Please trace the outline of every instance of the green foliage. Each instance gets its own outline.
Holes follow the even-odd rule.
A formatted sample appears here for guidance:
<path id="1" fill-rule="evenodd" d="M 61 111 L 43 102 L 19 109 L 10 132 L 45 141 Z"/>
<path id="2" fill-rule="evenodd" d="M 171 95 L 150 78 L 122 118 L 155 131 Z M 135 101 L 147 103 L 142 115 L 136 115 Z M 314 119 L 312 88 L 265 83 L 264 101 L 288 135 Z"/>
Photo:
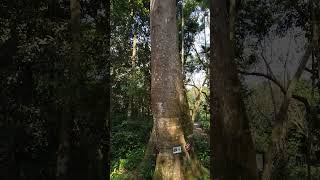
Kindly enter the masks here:
<path id="1" fill-rule="evenodd" d="M 124 119 L 120 116 L 112 122 L 111 149 L 111 167 L 112 172 L 110 175 L 110 179 L 118 179 L 131 177 L 130 173 L 132 173 L 139 164 L 143 158 L 145 149 L 149 139 L 150 131 L 151 133 L 152 121 L 149 119 L 137 119 L 133 121 L 128 121 Z M 152 170 L 152 163 L 149 170 L 148 169 L 138 173 L 144 173 L 144 177 L 150 176 Z"/>
<path id="2" fill-rule="evenodd" d="M 307 168 L 304 166 L 296 167 L 298 166 L 294 166 L 292 167 L 288 167 L 289 175 L 290 178 L 295 179 L 305 179 L 307 176 Z M 318 167 L 311 167 L 311 169 L 310 173 L 312 178 L 310 179 L 320 179 L 320 168 Z"/>
<path id="3" fill-rule="evenodd" d="M 308 125 L 307 127 L 305 108 L 304 104 L 293 99 L 290 106 L 288 118 L 291 123 L 286 141 L 286 153 L 285 151 L 287 161 L 277 162 L 279 166 L 273 174 L 275 179 L 280 178 L 287 177 L 291 179 L 297 179 L 307 177 L 307 166 L 305 158 L 306 156 L 307 142 L 306 138 Z M 253 137 L 254 137 L 256 150 L 262 152 L 266 152 L 267 148 L 267 144 L 271 141 L 271 122 L 274 117 L 273 106 L 269 93 L 269 89 L 265 91 L 268 84 L 264 82 L 252 89 L 252 92 L 248 98 L 247 108 L 250 121 L 250 125 Z M 310 82 L 304 80 L 300 80 L 297 85 L 294 93 L 306 98 L 312 106 L 318 98 L 317 90 L 315 91 L 315 95 L 312 99 L 312 90 Z M 280 90 L 273 86 L 273 90 L 275 94 L 276 106 L 279 107 L 282 102 L 282 96 Z M 319 179 L 318 174 L 319 169 L 318 165 L 311 165 L 311 175 L 312 179 Z M 316 133 L 309 134 L 315 138 Z M 318 142 L 313 142 L 314 146 Z M 311 155 L 311 160 L 315 157 Z M 311 148 L 311 152 L 315 151 Z"/>
<path id="4" fill-rule="evenodd" d="M 204 136 L 196 135 L 194 136 L 194 140 L 195 144 L 194 145 L 195 149 L 195 153 L 197 157 L 200 161 L 201 163 L 204 167 L 209 169 L 210 167 L 210 147 L 209 140 L 208 136 Z"/>
<path id="5" fill-rule="evenodd" d="M 110 179 L 122 179 L 122 178 L 126 179 L 130 177 L 132 172 L 129 171 L 133 171 L 137 164 L 139 164 L 139 163 L 143 157 L 144 153 L 144 147 L 142 146 L 140 147 L 138 147 L 135 149 L 127 151 L 123 159 L 119 159 L 118 161 L 113 161 L 111 165 L 112 169 L 112 171 L 110 175 Z"/>

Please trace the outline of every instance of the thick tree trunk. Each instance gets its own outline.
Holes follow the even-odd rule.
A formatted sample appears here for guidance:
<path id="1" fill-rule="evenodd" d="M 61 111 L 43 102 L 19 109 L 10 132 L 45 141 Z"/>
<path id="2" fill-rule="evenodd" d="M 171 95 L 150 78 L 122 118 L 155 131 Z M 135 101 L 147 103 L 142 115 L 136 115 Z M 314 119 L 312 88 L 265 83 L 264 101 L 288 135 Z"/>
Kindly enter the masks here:
<path id="1" fill-rule="evenodd" d="M 210 93 L 214 98 L 210 100 L 211 120 L 211 136 L 210 140 L 213 147 L 213 152 L 211 160 L 211 166 L 213 166 L 210 173 L 212 178 L 225 179 L 258 179 L 255 156 L 255 151 L 252 139 L 244 103 L 241 97 L 241 84 L 237 72 L 237 68 L 234 59 L 234 51 L 230 35 L 232 35 L 228 18 L 228 13 L 225 0 L 213 0 L 211 6 L 211 42 L 212 48 L 211 52 L 214 52 L 215 56 L 211 56 L 210 71 Z"/>
<path id="2" fill-rule="evenodd" d="M 182 72 L 181 74 L 182 67 L 178 52 L 177 28 L 176 19 L 176 0 L 151 0 L 151 12 L 150 16 L 151 22 L 151 72 L 152 76 L 151 81 L 151 98 L 155 132 L 155 143 L 159 150 L 159 153 L 156 160 L 156 167 L 154 177 L 154 179 L 175 179 L 180 180 L 194 177 L 192 171 L 189 175 L 190 169 L 190 158 L 189 154 L 185 149 L 186 142 L 184 136 L 183 128 L 181 124 L 181 112 L 180 108 L 181 98 L 181 92 Z M 173 147 L 177 146 L 181 146 L 183 152 L 178 154 L 173 154 Z"/>

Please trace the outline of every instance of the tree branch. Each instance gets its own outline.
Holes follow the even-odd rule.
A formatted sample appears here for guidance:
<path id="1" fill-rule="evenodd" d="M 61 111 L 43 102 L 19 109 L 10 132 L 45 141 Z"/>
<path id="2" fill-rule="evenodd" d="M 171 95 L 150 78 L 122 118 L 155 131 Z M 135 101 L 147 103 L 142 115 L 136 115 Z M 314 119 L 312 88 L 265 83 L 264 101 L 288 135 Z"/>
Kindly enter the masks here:
<path id="1" fill-rule="evenodd" d="M 207 68 L 208 67 L 202 59 L 200 55 L 194 46 L 192 47 L 196 53 L 197 56 L 200 62 L 203 66 L 206 70 Z"/>
<path id="2" fill-rule="evenodd" d="M 275 79 L 268 75 L 262 73 L 254 72 L 246 72 L 240 71 L 240 73 L 246 75 L 250 75 L 254 76 L 263 77 L 271 81 L 279 87 L 283 94 L 286 94 L 287 90 L 281 85 L 279 81 Z M 303 103 L 306 109 L 307 113 L 311 112 L 310 111 L 310 105 L 307 99 L 304 97 L 294 94 L 293 93 L 292 98 L 293 98 L 302 103 Z"/>
<path id="3" fill-rule="evenodd" d="M 257 72 L 251 72 L 239 71 L 239 73 L 246 75 L 250 75 L 254 76 L 263 77 L 271 81 L 277 85 L 284 94 L 286 94 L 286 90 L 277 79 L 273 78 L 272 76 Z"/>
<path id="4" fill-rule="evenodd" d="M 293 94 L 292 97 L 297 100 L 303 103 L 305 107 L 307 113 L 309 114 L 311 109 L 310 106 L 309 102 L 308 102 L 307 98 L 297 95 Z"/>
<path id="5" fill-rule="evenodd" d="M 313 74 L 314 74 L 312 70 L 307 67 L 305 67 L 304 71 L 305 69 L 305 71 L 310 73 Z"/>

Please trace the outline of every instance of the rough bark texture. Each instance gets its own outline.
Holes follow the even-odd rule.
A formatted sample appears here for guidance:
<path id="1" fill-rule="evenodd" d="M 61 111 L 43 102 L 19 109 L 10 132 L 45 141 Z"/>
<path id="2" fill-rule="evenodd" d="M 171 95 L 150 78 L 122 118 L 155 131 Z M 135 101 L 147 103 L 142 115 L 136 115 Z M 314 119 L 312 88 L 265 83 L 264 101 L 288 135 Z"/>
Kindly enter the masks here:
<path id="1" fill-rule="evenodd" d="M 151 99 L 155 130 L 155 143 L 159 150 L 156 162 L 156 168 L 154 176 L 154 179 L 163 179 L 168 180 L 175 179 L 180 180 L 194 177 L 194 173 L 188 174 L 190 168 L 192 167 L 189 160 L 191 158 L 184 148 L 186 144 L 184 136 L 183 128 L 181 124 L 181 112 L 180 108 L 181 96 L 181 88 L 182 76 L 181 72 L 182 68 L 179 56 L 177 31 L 176 16 L 176 0 L 151 0 L 151 12 L 150 16 L 151 24 L 151 75 Z M 183 152 L 180 154 L 174 155 L 172 149 L 174 146 L 181 146 Z"/>
<path id="2" fill-rule="evenodd" d="M 210 100 L 211 120 L 211 135 L 210 142 L 213 146 L 213 153 L 211 159 L 211 178 L 226 179 L 257 179 L 257 172 L 254 147 L 244 104 L 241 98 L 241 84 L 237 72 L 237 68 L 234 59 L 234 51 L 232 43 L 230 39 L 230 26 L 228 17 L 228 13 L 226 5 L 226 1 L 220 0 L 212 0 L 211 7 L 211 42 L 210 44 L 215 56 L 211 55 L 210 70 L 210 93 L 214 98 Z"/>

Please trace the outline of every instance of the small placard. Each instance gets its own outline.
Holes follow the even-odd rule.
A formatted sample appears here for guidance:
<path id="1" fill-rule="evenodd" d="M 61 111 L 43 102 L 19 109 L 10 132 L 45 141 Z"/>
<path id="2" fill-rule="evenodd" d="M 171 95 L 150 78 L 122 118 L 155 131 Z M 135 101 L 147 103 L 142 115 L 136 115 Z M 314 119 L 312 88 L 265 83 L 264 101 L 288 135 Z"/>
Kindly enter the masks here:
<path id="1" fill-rule="evenodd" d="M 178 147 L 173 147 L 173 154 L 178 154 L 182 152 L 181 150 L 181 146 L 176 146 Z"/>

